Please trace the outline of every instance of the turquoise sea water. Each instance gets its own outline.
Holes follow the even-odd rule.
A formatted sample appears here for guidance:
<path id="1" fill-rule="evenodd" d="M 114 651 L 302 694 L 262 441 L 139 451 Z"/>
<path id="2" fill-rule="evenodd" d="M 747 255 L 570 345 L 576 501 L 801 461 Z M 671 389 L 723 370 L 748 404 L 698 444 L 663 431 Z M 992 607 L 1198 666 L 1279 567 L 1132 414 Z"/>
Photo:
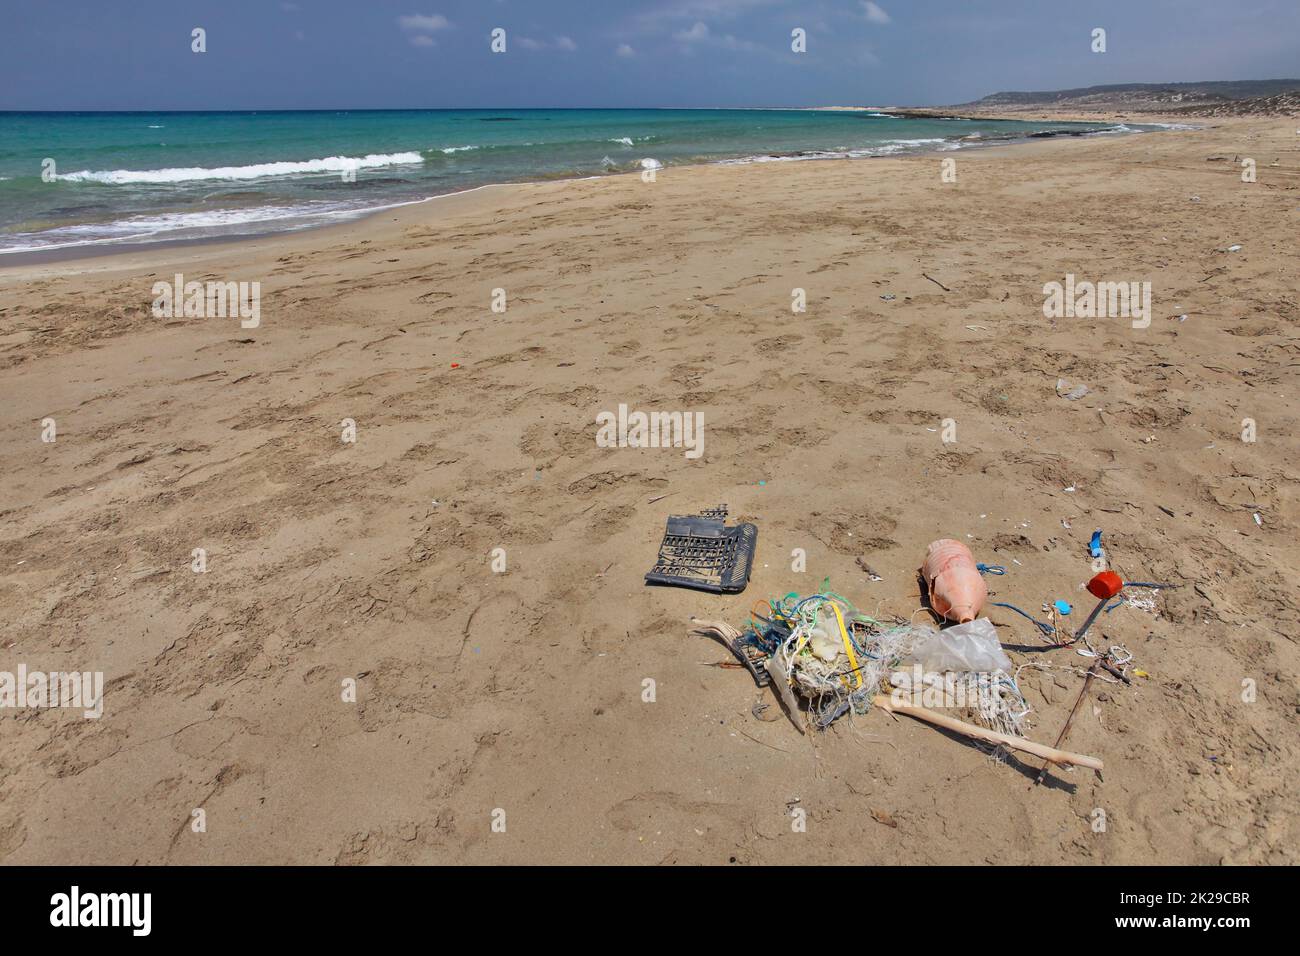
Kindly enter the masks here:
<path id="1" fill-rule="evenodd" d="M 591 176 L 694 163 L 792 161 L 839 157 L 862 158 L 928 150 L 950 150 L 1045 135 L 1103 135 L 1140 129 L 1114 125 L 898 118 L 876 113 L 755 110 L 438 110 L 424 111 L 105 113 L 0 113 L 0 254 L 128 243 L 261 234 L 339 221 L 375 209 L 487 184 Z"/>

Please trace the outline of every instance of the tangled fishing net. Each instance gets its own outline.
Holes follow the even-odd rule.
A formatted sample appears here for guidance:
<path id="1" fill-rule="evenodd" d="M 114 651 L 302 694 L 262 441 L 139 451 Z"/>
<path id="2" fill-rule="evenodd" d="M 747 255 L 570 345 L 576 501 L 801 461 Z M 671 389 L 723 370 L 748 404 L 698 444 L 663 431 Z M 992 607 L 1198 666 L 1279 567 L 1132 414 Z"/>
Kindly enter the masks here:
<path id="1" fill-rule="evenodd" d="M 1024 721 L 1029 709 L 1013 677 L 1004 670 L 957 672 L 924 672 L 914 657 L 916 650 L 940 632 L 928 624 L 884 624 L 855 610 L 851 602 L 823 586 L 822 592 L 805 597 L 792 593 L 751 613 L 750 627 L 734 639 L 735 650 L 753 665 L 765 666 L 790 710 L 795 713 L 792 691 L 805 699 L 813 726 L 823 730 L 844 713 L 863 714 L 872 707 L 875 695 L 886 691 L 904 695 L 903 701 L 925 706 L 958 707 L 989 728 L 1023 737 Z"/>

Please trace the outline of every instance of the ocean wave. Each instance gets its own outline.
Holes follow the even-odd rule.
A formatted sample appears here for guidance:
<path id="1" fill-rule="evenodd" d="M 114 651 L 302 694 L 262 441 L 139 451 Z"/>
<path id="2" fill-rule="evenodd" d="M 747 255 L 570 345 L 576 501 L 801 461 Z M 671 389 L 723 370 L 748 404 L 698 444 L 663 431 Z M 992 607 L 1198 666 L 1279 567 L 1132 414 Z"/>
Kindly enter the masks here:
<path id="1" fill-rule="evenodd" d="M 633 140 L 629 137 L 624 137 L 620 138 L 616 138 L 609 140 L 609 142 L 618 143 L 627 147 L 631 148 L 634 144 Z"/>
<path id="2" fill-rule="evenodd" d="M 141 170 L 81 171 L 58 175 L 58 180 L 69 182 L 96 182 L 115 185 L 132 184 L 168 184 L 207 180 L 243 180 L 302 174 L 339 172 L 396 165 L 410 165 L 422 163 L 424 158 L 416 151 L 390 154 L 369 154 L 363 157 L 336 156 L 299 162 L 287 161 L 214 168 L 194 167 Z"/>
<path id="3" fill-rule="evenodd" d="M 944 143 L 948 141 L 945 137 L 933 137 L 931 138 L 903 139 L 895 139 L 887 140 L 882 146 L 876 148 L 885 149 L 892 151 L 896 151 L 939 143 Z"/>
<path id="4" fill-rule="evenodd" d="M 440 148 L 441 152 L 448 155 L 460 152 L 480 149 L 475 145 L 467 145 L 463 146 L 457 146 Z"/>
<path id="5" fill-rule="evenodd" d="M 271 231 L 291 231 L 357 218 L 380 211 L 429 201 L 425 198 L 362 206 L 351 206 L 329 203 L 297 205 L 269 205 L 251 208 L 136 215 L 109 222 L 66 225 L 33 233 L 13 233 L 0 236 L 0 255 L 75 247 L 134 242 L 138 243 L 220 236 L 254 235 Z"/>
<path id="6" fill-rule="evenodd" d="M 780 154 L 760 154 L 744 157 L 717 161 L 716 165 L 744 165 L 756 163 L 791 162 L 836 159 L 856 159 L 890 155 L 931 146 L 944 151 L 963 148 L 961 144 L 944 138 L 923 138 L 887 140 L 877 145 L 866 147 L 823 150 L 810 150 Z"/>

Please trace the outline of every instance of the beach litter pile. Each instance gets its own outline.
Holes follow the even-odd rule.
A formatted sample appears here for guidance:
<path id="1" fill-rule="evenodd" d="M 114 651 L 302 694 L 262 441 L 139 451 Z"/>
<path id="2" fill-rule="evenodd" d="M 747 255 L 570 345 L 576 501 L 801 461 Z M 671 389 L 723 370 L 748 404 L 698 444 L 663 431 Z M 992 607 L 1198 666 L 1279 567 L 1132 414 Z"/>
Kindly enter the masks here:
<path id="1" fill-rule="evenodd" d="M 1164 588 L 1172 585 L 1125 581 L 1114 571 L 1098 572 L 1086 585 L 1098 602 L 1074 634 L 1062 633 L 1062 622 L 1073 606 L 1060 600 L 1043 603 L 1052 615 L 1049 624 L 1006 602 L 991 602 L 990 606 L 1010 608 L 1032 622 L 1050 649 L 1080 645 L 1077 653 L 1091 659 L 1079 696 L 1052 748 L 1025 739 L 1030 708 L 1016 678 L 1026 666 L 1077 670 L 1036 662 L 1014 666 L 1005 653 L 990 618 L 980 616 L 989 595 L 984 575 L 1005 576 L 1007 568 L 977 562 L 967 546 L 953 538 L 931 542 L 918 575 L 926 595 L 925 607 L 937 621 L 898 618 L 884 622 L 862 612 L 825 582 L 815 594 L 792 593 L 756 604 L 743 631 L 725 622 L 693 619 L 692 633 L 721 641 L 761 688 L 771 686 L 799 732 L 824 731 L 840 718 L 864 715 L 873 708 L 904 714 L 994 746 L 998 757 L 1013 749 L 1043 758 L 1040 783 L 1049 763 L 1103 769 L 1100 759 L 1059 750 L 1095 678 L 1131 685 L 1132 655 L 1119 644 L 1099 651 L 1086 638 L 1098 615 L 1124 602 L 1109 603 L 1128 587 Z M 1089 540 L 1089 556 L 1101 556 L 1100 529 Z"/>
<path id="2" fill-rule="evenodd" d="M 863 715 L 874 707 L 896 714 L 905 714 L 998 747 L 1024 751 L 1054 763 L 1081 765 L 1101 770 L 1101 760 L 1040 745 L 1022 737 L 1029 708 L 1011 673 L 1011 666 L 987 618 L 967 621 L 942 631 L 928 622 L 882 622 L 860 612 L 825 582 L 818 593 L 802 596 L 794 592 L 755 606 L 747 629 L 740 631 L 725 622 L 696 620 L 691 633 L 720 640 L 752 675 L 759 687 L 773 686 L 797 730 L 824 729 L 844 715 Z M 921 705 L 933 699 L 941 706 L 957 705 L 974 724 Z"/>
<path id="3" fill-rule="evenodd" d="M 874 706 L 893 714 L 904 714 L 996 747 L 1021 751 L 1057 764 L 1082 766 L 1101 771 L 1100 759 L 1044 746 L 1022 737 L 1023 721 L 1029 709 L 1008 670 L 1010 666 L 986 618 L 942 631 L 930 625 L 902 621 L 887 625 L 856 611 L 846 599 L 824 587 L 821 592 L 801 598 L 796 592 L 767 603 L 766 613 L 753 613 L 750 625 L 743 633 L 725 622 L 695 620 L 691 633 L 720 640 L 762 687 L 772 684 L 796 728 L 806 733 L 805 721 L 820 731 L 845 714 L 864 714 Z M 963 700 L 974 724 L 921 705 L 931 695 L 947 703 Z M 987 669 L 938 671 L 942 667 Z"/>

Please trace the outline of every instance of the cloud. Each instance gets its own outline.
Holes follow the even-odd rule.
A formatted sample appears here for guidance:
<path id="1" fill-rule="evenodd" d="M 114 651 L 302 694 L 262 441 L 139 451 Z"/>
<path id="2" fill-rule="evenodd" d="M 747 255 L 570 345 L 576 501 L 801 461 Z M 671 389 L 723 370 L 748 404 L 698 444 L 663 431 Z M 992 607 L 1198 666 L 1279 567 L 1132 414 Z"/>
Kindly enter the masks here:
<path id="1" fill-rule="evenodd" d="M 436 46 L 436 42 L 432 37 L 422 34 L 418 34 L 410 37 L 409 41 L 411 45 L 416 47 L 427 48 Z"/>
<path id="2" fill-rule="evenodd" d="M 731 34 L 714 35 L 705 23 L 698 21 L 687 30 L 677 31 L 672 37 L 682 45 L 681 49 L 683 53 L 689 53 L 698 45 L 705 45 L 733 51 L 756 52 L 766 52 L 764 48 L 754 42 L 738 38 Z"/>
<path id="3" fill-rule="evenodd" d="M 867 20 L 873 23 L 884 25 L 891 22 L 891 18 L 887 12 L 877 4 L 871 0 L 863 0 L 862 4 Z"/>
<path id="4" fill-rule="evenodd" d="M 701 42 L 709 38 L 709 28 L 705 23 L 698 21 L 688 30 L 679 31 L 673 35 L 677 41 L 689 43 L 694 42 Z"/>
<path id="5" fill-rule="evenodd" d="M 726 49 L 733 50 L 739 50 L 749 52 L 767 52 L 767 49 L 758 44 L 751 41 L 740 39 L 732 35 L 728 34 L 720 38 L 717 42 Z"/>
<path id="6" fill-rule="evenodd" d="M 620 43 L 614 52 L 618 57 L 629 58 L 636 56 L 636 52 L 633 47 L 626 43 Z"/>
<path id="7" fill-rule="evenodd" d="M 450 28 L 451 24 L 446 17 L 440 14 L 408 14 L 397 18 L 397 23 L 403 31 L 429 33 Z"/>
<path id="8" fill-rule="evenodd" d="M 514 42 L 526 50 L 535 51 L 553 49 L 571 53 L 578 49 L 577 43 L 570 37 L 562 35 L 554 38 L 553 43 L 526 36 L 515 37 Z"/>
<path id="9" fill-rule="evenodd" d="M 778 0 L 674 0 L 668 3 L 637 14 L 634 19 L 643 29 L 654 30 L 667 21 L 680 20 L 700 20 L 715 21 L 732 19 L 752 9 L 774 4 Z"/>

